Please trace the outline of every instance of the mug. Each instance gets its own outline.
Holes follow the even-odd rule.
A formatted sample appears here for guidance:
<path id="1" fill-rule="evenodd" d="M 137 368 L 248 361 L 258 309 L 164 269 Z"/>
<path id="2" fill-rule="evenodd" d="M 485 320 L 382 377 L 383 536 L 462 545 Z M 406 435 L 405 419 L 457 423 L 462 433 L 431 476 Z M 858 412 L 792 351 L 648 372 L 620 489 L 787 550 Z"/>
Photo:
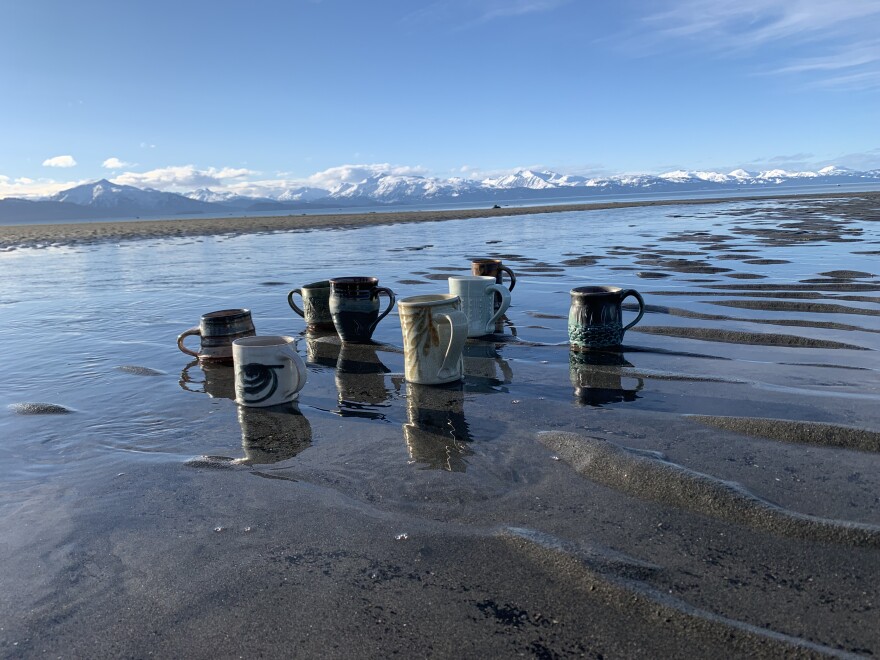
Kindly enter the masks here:
<path id="1" fill-rule="evenodd" d="M 508 290 L 512 292 L 516 283 L 516 277 L 513 271 L 508 267 L 503 265 L 501 259 L 483 258 L 471 260 L 471 269 L 472 275 L 479 276 L 492 276 L 497 284 L 502 284 L 502 273 L 507 273 L 510 279 Z"/>
<path id="2" fill-rule="evenodd" d="M 295 350 L 295 339 L 287 336 L 255 336 L 238 339 L 232 345 L 234 361 L 236 402 L 244 406 L 267 407 L 293 401 L 306 383 L 307 375 L 305 363 Z"/>
<path id="3" fill-rule="evenodd" d="M 252 336 L 256 334 L 250 311 L 246 309 L 228 309 L 202 314 L 199 325 L 189 329 L 177 337 L 177 343 L 180 350 L 187 354 L 198 358 L 202 361 L 222 362 L 229 363 L 233 362 L 232 347 L 233 341 L 239 338 Z M 201 339 L 200 348 L 198 353 L 187 348 L 184 344 L 184 339 L 191 335 L 199 335 Z"/>
<path id="4" fill-rule="evenodd" d="M 271 464 L 291 458 L 308 448 L 312 442 L 312 431 L 310 423 L 295 404 L 289 403 L 281 406 L 260 408 L 239 406 L 238 417 L 242 434 L 242 448 L 246 456 L 235 461 L 239 464 L 249 465 L 260 464 Z"/>
<path id="5" fill-rule="evenodd" d="M 407 387 L 407 423 L 403 425 L 404 438 L 411 460 L 427 469 L 434 469 L 465 473 L 467 465 L 465 458 L 472 453 L 468 445 L 472 438 L 464 412 L 464 389 L 462 383 L 455 383 L 441 387 L 432 387 L 409 383 Z"/>
<path id="6" fill-rule="evenodd" d="M 489 276 L 453 276 L 448 278 L 448 284 L 450 293 L 458 296 L 461 300 L 462 308 L 468 320 L 467 337 L 477 337 L 495 333 L 496 323 L 510 306 L 511 298 L 509 291 Z M 501 298 L 501 306 L 493 311 L 496 292 Z"/>
<path id="7" fill-rule="evenodd" d="M 377 325 L 390 311 L 396 300 L 394 292 L 388 288 L 378 286 L 378 277 L 343 277 L 330 279 L 331 291 L 329 299 L 329 307 L 334 325 L 337 332 L 344 342 L 364 343 L 369 341 Z M 388 306 L 380 315 L 379 310 L 379 293 L 385 293 L 390 299 Z"/>
<path id="8" fill-rule="evenodd" d="M 569 339 L 573 350 L 587 350 L 613 347 L 621 344 L 625 331 L 635 325 L 643 316 L 645 309 L 644 300 L 636 290 L 607 286 L 584 286 L 571 289 L 571 304 L 568 323 Z M 621 303 L 625 298 L 633 295 L 639 303 L 638 317 L 626 326 L 622 325 Z"/>
<path id="9" fill-rule="evenodd" d="M 329 300 L 331 289 L 329 279 L 304 285 L 289 292 L 288 297 L 288 303 L 294 312 L 303 317 L 309 329 L 335 329 L 329 307 Z M 294 294 L 299 294 L 303 302 L 302 309 L 296 305 L 293 298 Z"/>
<path id="10" fill-rule="evenodd" d="M 462 351 L 467 337 L 468 319 L 462 311 L 459 297 L 451 294 L 428 294 L 401 299 L 399 306 L 399 311 L 404 347 L 405 377 L 408 382 L 420 384 L 434 385 L 460 380 L 463 375 Z"/>

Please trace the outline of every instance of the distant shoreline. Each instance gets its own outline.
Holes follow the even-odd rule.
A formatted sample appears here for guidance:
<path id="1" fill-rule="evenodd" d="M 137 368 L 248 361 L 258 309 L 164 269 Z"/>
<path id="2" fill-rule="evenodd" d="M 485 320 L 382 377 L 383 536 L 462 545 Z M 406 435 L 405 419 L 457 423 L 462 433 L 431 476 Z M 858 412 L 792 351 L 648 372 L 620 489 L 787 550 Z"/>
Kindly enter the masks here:
<path id="1" fill-rule="evenodd" d="M 711 204 L 803 199 L 877 197 L 880 203 L 880 192 L 825 192 L 827 193 L 764 195 L 730 198 L 604 202 L 554 205 L 447 210 L 403 211 L 384 211 L 310 215 L 306 214 L 262 217 L 175 218 L 171 219 L 19 225 L 0 225 L 0 250 L 8 250 L 20 247 L 40 247 L 164 238 L 242 234 L 333 228 L 337 229 L 402 223 L 438 221 L 615 209 L 622 208 L 660 206 L 707 205 Z"/>

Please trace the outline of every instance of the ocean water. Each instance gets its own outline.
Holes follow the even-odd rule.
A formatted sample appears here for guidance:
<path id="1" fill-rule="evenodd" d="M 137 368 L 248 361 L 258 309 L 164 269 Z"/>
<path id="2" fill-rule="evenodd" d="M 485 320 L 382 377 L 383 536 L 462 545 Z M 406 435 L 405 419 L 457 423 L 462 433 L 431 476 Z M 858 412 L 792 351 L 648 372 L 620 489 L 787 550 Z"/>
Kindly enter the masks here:
<path id="1" fill-rule="evenodd" d="M 170 654 L 187 648 L 172 631 L 195 609 L 203 618 L 188 624 L 222 656 L 239 648 L 204 632 L 252 616 L 239 607 L 248 575 L 276 605 L 289 601 L 261 560 L 285 543 L 287 556 L 306 557 L 318 547 L 340 601 L 324 601 L 284 633 L 238 631 L 250 643 L 291 640 L 363 587 L 350 570 L 357 548 L 383 567 L 400 543 L 417 541 L 439 553 L 458 538 L 493 537 L 502 528 L 558 549 L 598 545 L 662 568 L 637 578 L 636 593 L 673 592 L 684 604 L 773 633 L 838 649 L 880 649 L 866 604 L 876 600 L 880 551 L 845 542 L 829 549 L 826 538 L 721 519 L 672 495 L 675 480 L 664 471 L 670 464 L 721 484 L 732 482 L 785 516 L 865 527 L 868 538 L 880 533 L 880 443 L 880 300 L 878 211 L 863 199 L 823 199 L 636 208 L 318 231 L 139 241 L 0 253 L 0 336 L 5 354 L 0 366 L 0 556 L 3 561 L 0 654 L 29 656 L 66 647 L 86 654 L 89 642 L 81 627 L 97 617 L 108 623 L 120 652 L 141 655 L 155 633 Z M 311 336 L 285 302 L 289 289 L 332 276 L 371 275 L 403 297 L 447 290 L 446 276 L 469 272 L 469 258 L 497 256 L 518 274 L 512 305 L 496 336 L 467 342 L 464 383 L 446 388 L 413 388 L 404 382 L 401 332 L 395 308 L 378 326 L 372 347 L 341 346 L 330 336 Z M 250 308 L 258 334 L 295 335 L 310 375 L 295 407 L 263 414 L 240 410 L 232 399 L 231 368 L 202 368 L 176 348 L 176 337 L 210 310 Z M 572 286 L 611 284 L 640 291 L 649 307 L 620 350 L 585 356 L 569 351 L 566 326 Z M 655 494 L 632 491 L 625 481 L 604 480 L 535 435 L 543 431 L 569 431 L 660 461 Z M 770 578 L 743 579 L 747 566 L 807 544 L 813 556 L 779 569 L 790 582 L 770 589 Z M 763 599 L 817 611 L 812 629 L 780 605 L 772 615 L 755 605 Z M 749 541 L 726 549 L 726 569 L 708 561 L 727 541 L 697 542 L 706 533 Z M 816 581 L 839 608 L 824 607 L 821 594 L 792 587 L 794 579 Z M 469 567 L 459 565 L 462 586 L 490 590 Z M 339 630 L 376 639 L 372 626 L 336 622 Z M 848 562 L 848 578 L 837 576 L 826 560 L 836 553 Z M 719 417 L 779 420 L 767 426 L 738 421 L 729 429 Z M 461 623 L 463 639 L 481 631 L 481 617 Z M 571 629 L 548 648 L 559 650 L 578 636 Z M 724 580 L 736 573 L 743 586 L 735 597 Z M 405 633 L 397 627 L 381 648 L 394 648 Z M 675 541 L 656 536 L 665 524 L 677 531 Z M 369 544 L 348 529 L 372 529 Z M 405 574 L 417 560 L 395 559 Z M 218 592 L 226 570 L 239 574 Z M 174 586 L 193 579 L 189 592 Z"/>

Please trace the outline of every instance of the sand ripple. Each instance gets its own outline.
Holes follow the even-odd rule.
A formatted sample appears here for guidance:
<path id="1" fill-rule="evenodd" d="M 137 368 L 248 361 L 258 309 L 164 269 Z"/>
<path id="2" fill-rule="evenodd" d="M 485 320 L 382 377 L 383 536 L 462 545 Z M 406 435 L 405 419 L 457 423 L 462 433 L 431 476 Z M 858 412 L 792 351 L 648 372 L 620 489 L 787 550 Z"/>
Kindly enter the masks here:
<path id="1" fill-rule="evenodd" d="M 668 461 L 657 453 L 631 449 L 600 438 L 553 431 L 538 433 L 538 440 L 556 453 L 579 473 L 596 482 L 630 495 L 668 506 L 679 507 L 712 517 L 780 535 L 857 546 L 880 547 L 880 526 L 822 518 L 791 511 L 758 497 L 736 483 L 721 480 Z"/>

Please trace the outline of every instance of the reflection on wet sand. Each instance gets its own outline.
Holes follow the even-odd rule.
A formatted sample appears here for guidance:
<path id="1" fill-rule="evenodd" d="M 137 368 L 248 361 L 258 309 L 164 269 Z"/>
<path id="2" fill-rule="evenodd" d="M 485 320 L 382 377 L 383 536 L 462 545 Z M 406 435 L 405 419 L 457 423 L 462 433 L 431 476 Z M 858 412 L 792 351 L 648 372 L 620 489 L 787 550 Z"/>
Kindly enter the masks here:
<path id="1" fill-rule="evenodd" d="M 259 408 L 240 406 L 238 410 L 238 417 L 242 435 L 242 447 L 246 456 L 235 460 L 235 463 L 247 465 L 276 463 L 293 457 L 310 447 L 312 439 L 312 429 L 308 420 L 294 402 L 273 407 Z"/>
<path id="2" fill-rule="evenodd" d="M 193 360 L 183 368 L 179 381 L 180 387 L 185 390 L 198 393 L 205 393 L 214 398 L 226 398 L 235 401 L 235 389 L 234 370 L 231 365 L 201 363 L 197 360 Z M 198 379 L 198 371 L 202 371 L 202 378 Z"/>
<path id="3" fill-rule="evenodd" d="M 599 406 L 611 403 L 632 402 L 639 398 L 637 393 L 645 386 L 641 377 L 629 377 L 629 380 L 638 381 L 634 389 L 624 388 L 622 369 L 634 367 L 622 354 L 612 351 L 579 351 L 571 350 L 569 354 L 570 378 L 577 401 L 580 405 Z"/>
<path id="4" fill-rule="evenodd" d="M 334 332 L 330 332 L 315 330 L 309 330 L 304 333 L 306 344 L 306 360 L 307 366 L 317 366 L 326 367 L 331 369 L 335 368 L 341 347 L 341 343 L 338 339 L 338 335 Z"/>
<path id="5" fill-rule="evenodd" d="M 469 340 L 463 350 L 464 369 L 468 383 L 477 383 L 494 386 L 513 383 L 513 371 L 508 361 L 502 358 L 499 352 L 499 345 L 494 343 L 476 340 Z"/>
<path id="6" fill-rule="evenodd" d="M 386 376 L 391 370 L 382 362 L 377 353 L 380 344 L 343 344 L 339 347 L 335 376 L 335 381 L 338 393 L 339 412 L 343 416 L 350 416 L 385 419 L 383 410 L 390 407 L 391 392 L 386 385 Z"/>
<path id="7" fill-rule="evenodd" d="M 472 453 L 467 444 L 472 440 L 464 412 L 464 388 L 462 382 L 439 386 L 428 386 L 407 383 L 407 409 L 408 423 L 403 425 L 404 438 L 412 461 L 422 465 L 425 469 L 444 470 L 455 472 L 465 472 L 467 467 L 465 457 Z"/>

